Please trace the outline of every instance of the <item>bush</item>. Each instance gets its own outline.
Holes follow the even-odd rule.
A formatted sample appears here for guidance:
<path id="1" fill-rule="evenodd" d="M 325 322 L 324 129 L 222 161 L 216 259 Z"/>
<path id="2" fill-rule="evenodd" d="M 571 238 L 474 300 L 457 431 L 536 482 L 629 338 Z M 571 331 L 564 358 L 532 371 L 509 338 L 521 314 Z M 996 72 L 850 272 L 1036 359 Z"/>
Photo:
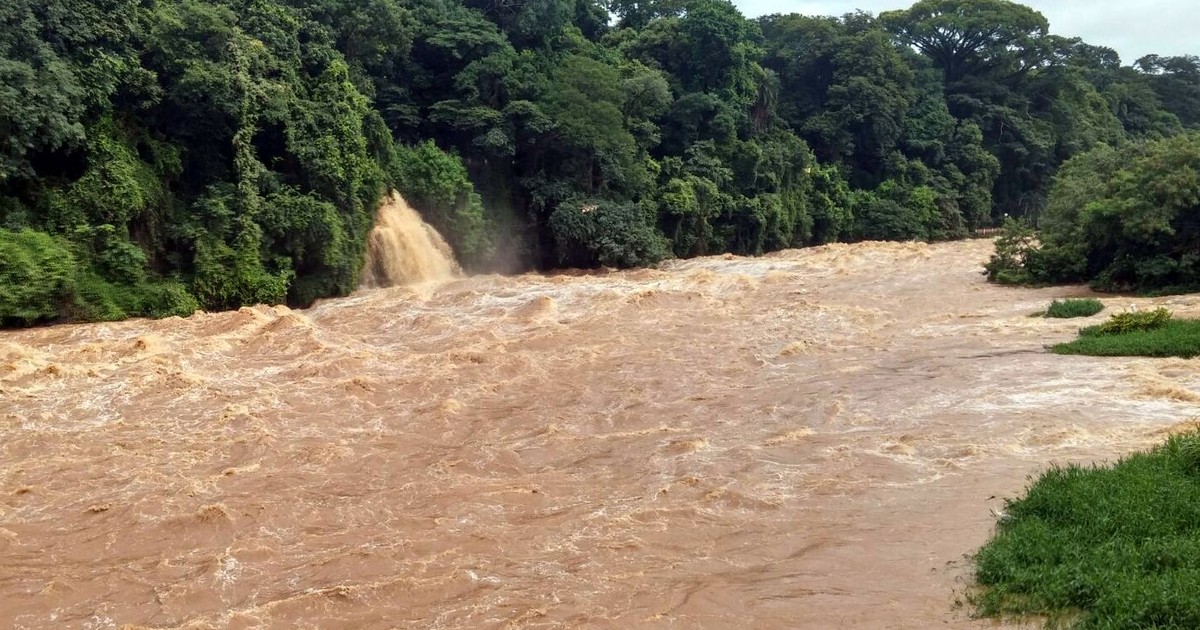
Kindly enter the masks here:
<path id="1" fill-rule="evenodd" d="M 116 321 L 131 317 L 145 317 L 156 319 L 174 316 L 188 316 L 200 309 L 200 304 L 184 285 L 174 280 L 148 281 L 133 285 L 116 284 L 108 281 L 92 270 L 85 270 L 79 274 L 75 284 L 76 290 L 70 304 L 64 311 L 64 316 L 81 321 Z"/>
<path id="2" fill-rule="evenodd" d="M 1188 358 L 1200 356 L 1200 320 L 1177 320 L 1169 319 L 1160 323 L 1149 324 L 1150 327 L 1131 328 L 1123 332 L 1102 332 L 1102 327 L 1093 327 L 1082 330 L 1078 339 L 1072 342 L 1051 347 L 1054 353 L 1068 355 L 1111 356 L 1179 357 Z"/>
<path id="3" fill-rule="evenodd" d="M 1031 229 L 1006 226 L 1005 236 L 997 241 L 997 253 L 987 265 L 989 278 L 999 282 L 1042 283 L 1088 281 L 1101 290 L 1195 289 L 1200 286 L 1200 223 L 1193 219 L 1200 208 L 1200 132 L 1116 148 L 1102 146 L 1066 161 L 1055 180 L 1041 225 L 1042 233 L 1036 237 Z"/>
<path id="4" fill-rule="evenodd" d="M 136 289 L 137 299 L 137 306 L 136 311 L 139 315 L 155 319 L 159 319 L 173 316 L 186 317 L 201 309 L 197 299 L 179 282 L 170 280 L 144 284 Z"/>
<path id="5" fill-rule="evenodd" d="M 1075 628 L 1131 628 L 1192 629 L 1200 626 L 1200 521 L 1200 435 L 1177 436 L 1150 452 L 1134 455 L 1110 467 L 1054 467 L 1031 485 L 1022 499 L 1008 502 L 993 539 L 976 555 L 976 578 L 982 589 L 972 599 L 983 616 L 1035 616 Z"/>
<path id="6" fill-rule="evenodd" d="M 75 291 L 76 261 L 66 245 L 48 234 L 29 230 L 15 231 L 0 229 L 0 325 L 27 325 L 60 317 Z"/>
<path id="7" fill-rule="evenodd" d="M 294 274 L 286 265 L 291 262 L 286 259 L 276 259 L 276 265 L 284 268 L 274 273 L 264 265 L 260 255 L 261 228 L 247 219 L 233 246 L 209 237 L 196 242 L 195 272 L 191 290 L 205 307 L 211 309 L 231 309 L 242 305 L 283 303 Z"/>
<path id="8" fill-rule="evenodd" d="M 900 202 L 893 199 L 878 196 L 873 193 L 865 192 L 851 196 L 855 204 L 852 210 L 854 216 L 858 223 L 858 235 L 866 240 L 895 241 L 928 240 L 929 235 L 928 227 L 919 209 L 904 205 Z"/>
<path id="9" fill-rule="evenodd" d="M 1200 287 L 1200 223 L 1195 220 L 1200 204 L 1200 132 L 1117 148 L 1101 147 L 1070 159 L 1056 177 L 1042 225 L 1041 244 L 1017 263 L 1037 282 L 1070 282 L 1086 280 L 1105 290 L 1184 288 Z"/>
<path id="10" fill-rule="evenodd" d="M 397 166 L 395 176 L 399 190 L 413 207 L 446 238 L 462 264 L 468 268 L 481 268 L 486 266 L 495 253 L 493 222 L 484 209 L 481 198 L 468 176 L 466 167 L 458 156 L 440 149 L 430 140 L 412 147 L 397 145 Z"/>
<path id="11" fill-rule="evenodd" d="M 289 304 L 307 306 L 320 297 L 348 294 L 356 287 L 356 275 L 363 259 L 364 244 L 349 235 L 353 230 L 353 220 L 339 212 L 335 205 L 312 194 L 302 194 L 294 188 L 284 188 L 267 197 L 259 218 L 263 234 L 272 242 L 283 245 L 282 249 L 287 252 L 297 276 L 289 286 L 287 297 Z"/>
<path id="12" fill-rule="evenodd" d="M 1172 316 L 1169 310 L 1161 307 L 1153 311 L 1145 312 L 1126 312 L 1113 315 L 1108 321 L 1094 329 L 1095 334 L 1105 335 L 1120 334 L 1138 331 L 1147 331 L 1161 328 L 1169 322 Z"/>
<path id="13" fill-rule="evenodd" d="M 112 282 L 131 285 L 140 283 L 146 279 L 147 257 L 144 251 L 132 243 L 113 225 L 105 224 L 97 226 L 77 226 L 70 234 L 78 260 L 85 265 L 90 261 L 90 266 L 94 267 L 101 276 Z"/>
<path id="14" fill-rule="evenodd" d="M 602 200 L 565 202 L 556 209 L 550 219 L 560 263 L 580 267 L 610 266 L 622 268 L 655 264 L 666 256 L 667 245 L 646 214 L 639 207 L 632 204 Z"/>
<path id="15" fill-rule="evenodd" d="M 65 313 L 72 319 L 84 321 L 116 321 L 137 315 L 136 309 L 130 307 L 136 300 L 135 296 L 129 293 L 128 288 L 108 282 L 92 270 L 82 270 L 76 281 L 76 290 L 71 303 Z"/>
<path id="16" fill-rule="evenodd" d="M 1104 306 L 1098 299 L 1069 299 L 1062 301 L 1054 300 L 1049 307 L 1046 313 L 1046 317 L 1055 318 L 1066 318 L 1089 317 L 1097 314 L 1104 310 Z"/>
<path id="17" fill-rule="evenodd" d="M 1005 221 L 1001 235 L 996 241 L 995 252 L 985 267 L 989 279 L 1000 284 L 1026 284 L 1034 280 L 1025 266 L 1032 252 L 1036 251 L 1036 236 L 1032 228 L 1024 223 L 1010 218 Z"/>

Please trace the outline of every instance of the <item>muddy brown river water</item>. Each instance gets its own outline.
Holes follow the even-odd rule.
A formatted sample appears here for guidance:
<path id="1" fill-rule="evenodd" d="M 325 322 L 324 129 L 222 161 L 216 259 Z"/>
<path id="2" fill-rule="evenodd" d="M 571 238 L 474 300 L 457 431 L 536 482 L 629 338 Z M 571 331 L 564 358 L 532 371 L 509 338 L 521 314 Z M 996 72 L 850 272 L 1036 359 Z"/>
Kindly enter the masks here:
<path id="1" fill-rule="evenodd" d="M 1200 414 L 1200 361 L 1054 357 L 1042 345 L 1069 339 L 1081 322 L 1027 318 L 1054 297 L 1087 293 L 1082 289 L 1021 290 L 987 285 L 980 273 L 990 241 L 938 245 L 864 244 L 791 251 L 756 259 L 719 257 L 668 263 L 658 270 L 548 276 L 476 277 L 414 287 L 371 290 L 302 311 L 265 307 L 161 321 L 65 326 L 0 334 L 0 628 L 300 628 L 344 629 L 605 628 L 983 628 L 955 603 L 969 583 L 969 554 L 985 541 L 1004 502 L 1050 462 L 1105 460 L 1158 441 Z M 1155 303 L 1200 316 L 1200 297 L 1148 299 L 1105 297 L 1110 310 Z"/>

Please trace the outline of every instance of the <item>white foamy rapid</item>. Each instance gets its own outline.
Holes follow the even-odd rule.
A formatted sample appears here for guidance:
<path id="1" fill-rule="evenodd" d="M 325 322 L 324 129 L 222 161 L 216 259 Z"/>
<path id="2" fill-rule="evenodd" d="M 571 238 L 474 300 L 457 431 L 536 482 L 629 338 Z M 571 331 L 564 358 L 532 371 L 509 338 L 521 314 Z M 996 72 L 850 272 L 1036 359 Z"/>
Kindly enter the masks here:
<path id="1" fill-rule="evenodd" d="M 988 285 L 979 272 L 992 244 L 979 241 L 938 245 L 860 243 L 784 252 L 761 258 L 711 257 L 629 272 L 465 278 L 361 293 L 302 311 L 267 306 L 175 319 L 0 332 L 0 628 L 473 630 L 513 628 L 668 629 L 987 628 L 953 605 L 969 570 L 964 558 L 988 538 L 1003 502 L 1050 462 L 1103 460 L 1157 442 L 1200 412 L 1198 361 L 1067 357 L 1046 353 L 1044 344 L 1070 339 L 1086 321 L 1028 318 L 1055 297 L 1087 294 L 1084 288 L 1025 290 Z M 453 277 L 453 266 L 438 241 L 398 198 L 384 207 L 373 250 L 376 283 L 387 284 Z M 1200 316 L 1200 297 L 1133 299 L 1101 296 L 1110 308 L 1168 306 L 1183 316 Z"/>

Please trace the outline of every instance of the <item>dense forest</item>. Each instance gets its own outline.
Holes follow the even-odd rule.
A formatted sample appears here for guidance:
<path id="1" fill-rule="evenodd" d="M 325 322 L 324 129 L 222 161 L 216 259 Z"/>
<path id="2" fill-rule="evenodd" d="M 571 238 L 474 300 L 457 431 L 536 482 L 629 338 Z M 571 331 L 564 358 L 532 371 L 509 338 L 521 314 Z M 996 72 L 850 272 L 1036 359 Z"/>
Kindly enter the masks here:
<path id="1" fill-rule="evenodd" d="M 1101 145 L 1071 158 L 1059 169 L 1037 231 L 1028 223 L 1009 219 L 987 270 L 993 281 L 1014 284 L 1048 284 L 1088 282 L 1098 290 L 1164 294 L 1200 291 L 1200 133 L 1191 132 L 1166 138 L 1125 143 L 1115 146 Z"/>
<path id="2" fill-rule="evenodd" d="M 303 305 L 356 288 L 376 204 L 388 188 L 398 188 L 445 236 L 469 270 L 645 265 L 667 257 L 721 253 L 757 254 L 782 248 L 856 239 L 954 239 L 1009 217 L 1063 222 L 1080 195 L 1099 186 L 1145 186 L 1163 144 L 1198 150 L 1188 130 L 1200 127 L 1200 58 L 1148 56 L 1124 66 L 1114 50 L 1051 34 L 1042 14 L 1006 0 L 922 0 L 906 10 L 835 17 L 776 15 L 751 20 L 725 0 L 9 0 L 0 7 L 0 320 L 1 325 L 173 315 L 261 302 Z M 1146 273 L 1111 268 L 1064 243 L 1041 257 L 1062 256 L 1076 277 Z M 1062 164 L 1084 181 L 1050 190 Z M 1134 173 L 1114 184 L 1108 176 L 1128 166 Z M 1024 275 L 1024 257 L 1007 268 Z"/>

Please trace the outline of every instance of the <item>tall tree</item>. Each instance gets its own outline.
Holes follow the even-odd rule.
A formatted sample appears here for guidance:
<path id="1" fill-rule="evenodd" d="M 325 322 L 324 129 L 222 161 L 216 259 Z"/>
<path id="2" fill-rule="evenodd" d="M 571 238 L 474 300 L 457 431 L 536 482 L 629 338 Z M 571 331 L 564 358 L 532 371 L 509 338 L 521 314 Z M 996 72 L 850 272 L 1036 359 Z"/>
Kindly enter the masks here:
<path id="1" fill-rule="evenodd" d="M 1040 65 L 1048 54 L 1042 40 L 1048 33 L 1049 25 L 1045 17 L 1031 8 L 1006 0 L 921 0 L 906 10 L 886 12 L 880 15 L 881 22 L 903 42 L 914 46 L 933 61 L 943 71 L 947 84 L 954 84 L 971 75 L 1008 75 L 1024 72 Z"/>

